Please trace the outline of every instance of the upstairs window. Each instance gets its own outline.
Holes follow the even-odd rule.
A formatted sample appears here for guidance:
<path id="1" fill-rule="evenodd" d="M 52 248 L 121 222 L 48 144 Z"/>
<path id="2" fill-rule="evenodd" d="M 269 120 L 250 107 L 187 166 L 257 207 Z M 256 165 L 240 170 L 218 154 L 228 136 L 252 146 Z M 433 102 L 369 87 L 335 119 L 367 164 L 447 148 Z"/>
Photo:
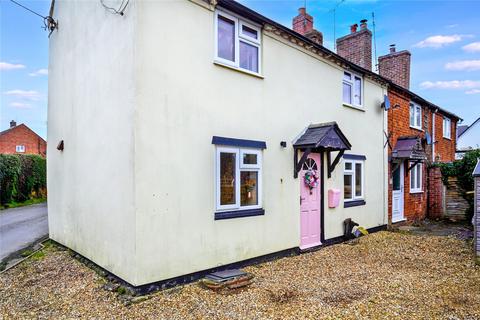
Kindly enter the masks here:
<path id="1" fill-rule="evenodd" d="M 446 138 L 451 139 L 451 120 L 448 118 L 444 117 L 443 120 L 443 137 Z"/>
<path id="2" fill-rule="evenodd" d="M 413 103 L 411 103 L 410 106 L 410 127 L 417 129 L 422 130 L 421 120 L 422 118 L 422 110 L 420 106 Z"/>
<path id="3" fill-rule="evenodd" d="M 260 208 L 262 207 L 261 197 L 262 193 L 262 151 L 257 149 L 251 149 L 224 147 L 217 147 L 216 152 L 216 185 L 217 203 L 216 207 L 217 211 L 224 210 L 240 210 Z"/>
<path id="4" fill-rule="evenodd" d="M 23 145 L 17 145 L 16 148 L 16 152 L 19 153 L 24 153 L 25 151 L 25 146 Z"/>
<path id="5" fill-rule="evenodd" d="M 363 86 L 362 79 L 360 76 L 353 74 L 349 72 L 344 72 L 343 81 L 343 103 L 348 105 L 352 105 L 358 107 L 362 107 Z"/>
<path id="6" fill-rule="evenodd" d="M 252 73 L 260 74 L 261 38 L 261 29 L 257 26 L 232 15 L 222 12 L 217 11 L 215 17 L 216 35 L 215 46 L 215 60 L 220 63 Z"/>
<path id="7" fill-rule="evenodd" d="M 410 171 L 410 193 L 422 192 L 422 164 L 418 162 Z"/>

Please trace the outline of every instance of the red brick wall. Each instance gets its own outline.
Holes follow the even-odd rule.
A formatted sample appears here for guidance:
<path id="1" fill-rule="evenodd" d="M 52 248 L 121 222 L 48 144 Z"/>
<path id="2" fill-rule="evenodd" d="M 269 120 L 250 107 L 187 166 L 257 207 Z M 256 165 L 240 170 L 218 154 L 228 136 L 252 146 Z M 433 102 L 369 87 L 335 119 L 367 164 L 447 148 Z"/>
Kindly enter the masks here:
<path id="1" fill-rule="evenodd" d="M 44 157 L 46 156 L 46 141 L 44 140 L 34 132 L 26 126 L 24 124 L 20 124 L 4 133 L 5 134 L 0 135 L 0 154 L 17 154 L 16 149 L 16 145 L 21 145 L 25 146 L 25 152 L 21 154 L 38 154 Z"/>
<path id="2" fill-rule="evenodd" d="M 429 179 L 428 186 L 428 214 L 430 218 L 440 218 L 443 213 L 443 185 L 441 171 L 439 167 L 429 167 L 428 178 Z"/>
<path id="3" fill-rule="evenodd" d="M 438 112 L 435 115 L 435 142 L 436 140 L 435 149 L 435 162 L 449 162 L 454 161 L 455 157 L 456 135 L 456 121 L 451 118 L 451 138 L 449 139 L 443 137 L 443 117 L 445 116 Z"/>
<path id="4" fill-rule="evenodd" d="M 391 107 L 388 112 L 388 130 L 391 135 L 390 140 L 393 149 L 399 137 L 414 136 L 425 137 L 425 127 L 430 133 L 431 121 L 431 113 L 429 109 L 422 107 L 422 125 L 423 131 L 416 129 L 410 127 L 410 105 L 411 99 L 402 93 L 389 90 L 388 95 L 390 101 Z M 411 221 L 425 218 L 427 213 L 427 165 L 424 163 L 422 167 L 422 193 L 410 193 L 410 172 L 407 171 L 409 167 L 409 163 L 403 161 L 404 169 L 404 215 L 407 220 Z M 392 180 L 391 163 L 389 166 L 389 219 L 391 222 L 392 206 L 391 208 L 392 198 Z M 430 146 L 424 145 L 428 158 L 431 155 Z M 388 154 L 391 155 L 392 150 L 389 147 Z"/>
<path id="5" fill-rule="evenodd" d="M 368 70 L 372 70 L 372 34 L 370 30 L 365 27 L 365 28 L 340 38 L 336 40 L 337 46 L 337 53 L 341 56 L 350 61 Z"/>

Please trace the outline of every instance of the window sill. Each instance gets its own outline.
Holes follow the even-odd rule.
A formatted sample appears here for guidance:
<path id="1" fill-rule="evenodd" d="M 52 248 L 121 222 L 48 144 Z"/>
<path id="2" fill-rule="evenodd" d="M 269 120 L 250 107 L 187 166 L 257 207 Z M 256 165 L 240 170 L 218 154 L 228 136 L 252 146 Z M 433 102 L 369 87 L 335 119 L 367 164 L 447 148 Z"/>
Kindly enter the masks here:
<path id="1" fill-rule="evenodd" d="M 366 205 L 366 204 L 365 200 L 355 200 L 353 201 L 344 201 L 344 208 L 360 206 Z"/>
<path id="2" fill-rule="evenodd" d="M 264 79 L 264 76 L 258 73 L 251 72 L 247 70 L 242 69 L 232 66 L 216 60 L 215 59 L 213 63 L 218 66 L 226 68 L 232 70 L 255 77 L 260 79 Z"/>
<path id="3" fill-rule="evenodd" d="M 422 128 L 418 127 L 410 126 L 410 128 L 418 131 L 424 132 L 424 130 Z"/>
<path id="4" fill-rule="evenodd" d="M 408 193 L 413 194 L 421 194 L 425 192 L 422 190 L 418 190 L 420 191 L 411 191 Z"/>
<path id="5" fill-rule="evenodd" d="M 451 136 L 450 138 L 448 137 L 443 136 L 444 139 L 451 141 Z"/>
<path id="6" fill-rule="evenodd" d="M 346 107 L 360 111 L 364 112 L 366 111 L 364 107 L 360 106 L 357 106 L 346 103 L 343 103 L 343 106 Z"/>
<path id="7" fill-rule="evenodd" d="M 229 211 L 215 212 L 215 220 L 220 220 L 238 218 L 264 215 L 265 213 L 264 209 L 262 208 L 258 208 L 260 209 L 239 210 Z"/>

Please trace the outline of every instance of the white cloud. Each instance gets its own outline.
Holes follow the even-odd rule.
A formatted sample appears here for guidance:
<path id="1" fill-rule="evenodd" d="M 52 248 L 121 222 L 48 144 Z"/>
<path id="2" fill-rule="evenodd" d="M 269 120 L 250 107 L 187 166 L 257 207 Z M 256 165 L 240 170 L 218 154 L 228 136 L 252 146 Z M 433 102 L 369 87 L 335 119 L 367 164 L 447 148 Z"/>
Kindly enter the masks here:
<path id="1" fill-rule="evenodd" d="M 450 81 L 438 81 L 434 82 L 428 81 L 423 82 L 420 84 L 421 88 L 428 89 L 469 89 L 480 88 L 480 81 L 464 80 L 454 80 Z"/>
<path id="2" fill-rule="evenodd" d="M 16 108 L 30 108 L 31 106 L 31 105 L 27 103 L 17 102 L 13 102 L 9 104 L 11 105 L 9 106 Z"/>
<path id="3" fill-rule="evenodd" d="M 463 71 L 473 71 L 480 70 L 480 60 L 464 60 L 460 61 L 450 62 L 445 65 L 446 70 Z"/>
<path id="4" fill-rule="evenodd" d="M 472 53 L 480 52 L 480 42 L 475 42 L 471 43 L 462 47 L 463 50 L 467 52 Z"/>
<path id="5" fill-rule="evenodd" d="M 428 37 L 414 45 L 414 47 L 424 48 L 428 47 L 435 48 L 440 48 L 444 46 L 449 45 L 453 43 L 461 41 L 462 39 L 466 37 L 471 37 L 467 35 L 460 35 L 454 34 L 456 35 L 437 35 Z"/>
<path id="6" fill-rule="evenodd" d="M 13 64 L 5 62 L 0 62 L 0 69 L 1 71 L 5 71 L 12 70 L 21 69 L 25 68 L 25 65 L 19 64 Z"/>
<path id="7" fill-rule="evenodd" d="M 468 94 L 480 94 L 480 89 L 471 89 L 473 90 L 469 90 L 464 93 Z"/>
<path id="8" fill-rule="evenodd" d="M 30 76 L 34 77 L 44 75 L 48 75 L 48 69 L 40 69 L 32 73 L 29 73 L 29 77 Z"/>
<path id="9" fill-rule="evenodd" d="M 22 90 L 16 89 L 18 90 L 12 90 L 4 92 L 5 95 L 13 96 L 19 98 L 23 98 L 23 99 L 35 101 L 40 99 L 41 95 L 39 92 L 32 90 Z"/>

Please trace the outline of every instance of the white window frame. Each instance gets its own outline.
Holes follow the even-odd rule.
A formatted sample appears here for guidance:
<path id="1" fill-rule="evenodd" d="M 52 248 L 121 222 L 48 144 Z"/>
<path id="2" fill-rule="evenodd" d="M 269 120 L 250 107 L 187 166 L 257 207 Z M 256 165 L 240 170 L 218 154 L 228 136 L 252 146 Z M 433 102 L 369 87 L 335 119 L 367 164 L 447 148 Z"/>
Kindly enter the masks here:
<path id="1" fill-rule="evenodd" d="M 422 163 L 418 163 L 413 167 L 412 167 L 409 173 L 410 193 L 419 193 L 423 192 L 423 168 Z M 420 170 L 420 176 L 419 187 L 417 187 L 417 170 Z M 410 163 L 411 166 L 414 163 Z"/>
<path id="2" fill-rule="evenodd" d="M 352 176 L 352 198 L 345 198 L 345 193 L 344 196 L 344 201 L 347 202 L 360 200 L 364 200 L 365 189 L 364 191 L 365 183 L 364 179 L 365 177 L 365 160 L 360 160 L 344 159 L 344 176 L 347 175 Z M 355 182 L 356 174 L 356 164 L 360 164 L 362 169 L 361 170 L 361 195 L 359 196 L 356 195 L 355 185 L 356 181 Z M 347 162 L 352 164 L 352 169 L 347 171 L 346 166 Z"/>
<path id="3" fill-rule="evenodd" d="M 216 149 L 215 178 L 216 198 L 216 211 L 218 212 L 225 211 L 257 209 L 262 208 L 262 196 L 263 192 L 262 177 L 263 165 L 262 160 L 262 150 L 257 149 L 217 146 Z M 236 155 L 235 168 L 235 175 L 236 179 L 235 184 L 235 204 L 225 205 L 220 204 L 221 195 L 220 194 L 221 190 L 220 185 L 220 154 L 223 153 L 233 153 Z M 257 172 L 257 196 L 258 204 L 249 206 L 241 206 L 241 189 L 240 191 L 241 183 L 241 171 L 252 171 Z M 257 164 L 243 164 L 243 154 L 248 153 L 257 154 Z"/>
<path id="4" fill-rule="evenodd" d="M 415 103 L 411 102 L 409 106 L 409 119 L 410 127 L 415 129 L 422 130 L 422 107 L 419 105 Z M 419 124 L 416 122 L 418 113 L 419 115 L 420 122 Z M 412 116 L 412 107 L 413 109 L 413 123 L 411 122 Z"/>
<path id="5" fill-rule="evenodd" d="M 364 90 L 364 84 L 363 77 L 357 74 L 350 71 L 344 71 L 344 73 L 342 79 L 342 101 L 344 105 L 353 106 L 359 108 L 363 108 Z M 344 101 L 343 100 L 343 84 L 347 84 L 351 86 L 351 92 L 350 97 L 351 103 Z M 358 78 L 360 81 L 360 104 L 355 104 L 355 78 Z M 346 80 L 345 78 L 345 74 L 350 74 L 351 78 L 350 80 Z"/>
<path id="6" fill-rule="evenodd" d="M 16 152 L 19 153 L 25 153 L 25 146 L 23 145 L 16 145 Z"/>
<path id="7" fill-rule="evenodd" d="M 230 13 L 228 13 L 222 10 L 217 10 L 215 13 L 214 33 L 215 37 L 214 42 L 214 61 L 217 63 L 229 66 L 240 70 L 244 72 L 256 75 L 262 75 L 262 36 L 261 27 L 254 23 L 241 18 Z M 218 56 L 218 17 L 219 15 L 233 21 L 235 29 L 234 35 L 235 37 L 235 44 L 234 61 L 222 58 Z M 240 42 L 242 41 L 258 48 L 258 72 L 253 71 L 246 69 L 240 67 Z M 258 35 L 258 40 L 250 37 L 242 32 L 242 27 L 244 25 L 256 31 Z"/>
<path id="8" fill-rule="evenodd" d="M 443 137 L 449 139 L 451 139 L 451 119 L 447 118 L 448 117 L 443 117 Z"/>

